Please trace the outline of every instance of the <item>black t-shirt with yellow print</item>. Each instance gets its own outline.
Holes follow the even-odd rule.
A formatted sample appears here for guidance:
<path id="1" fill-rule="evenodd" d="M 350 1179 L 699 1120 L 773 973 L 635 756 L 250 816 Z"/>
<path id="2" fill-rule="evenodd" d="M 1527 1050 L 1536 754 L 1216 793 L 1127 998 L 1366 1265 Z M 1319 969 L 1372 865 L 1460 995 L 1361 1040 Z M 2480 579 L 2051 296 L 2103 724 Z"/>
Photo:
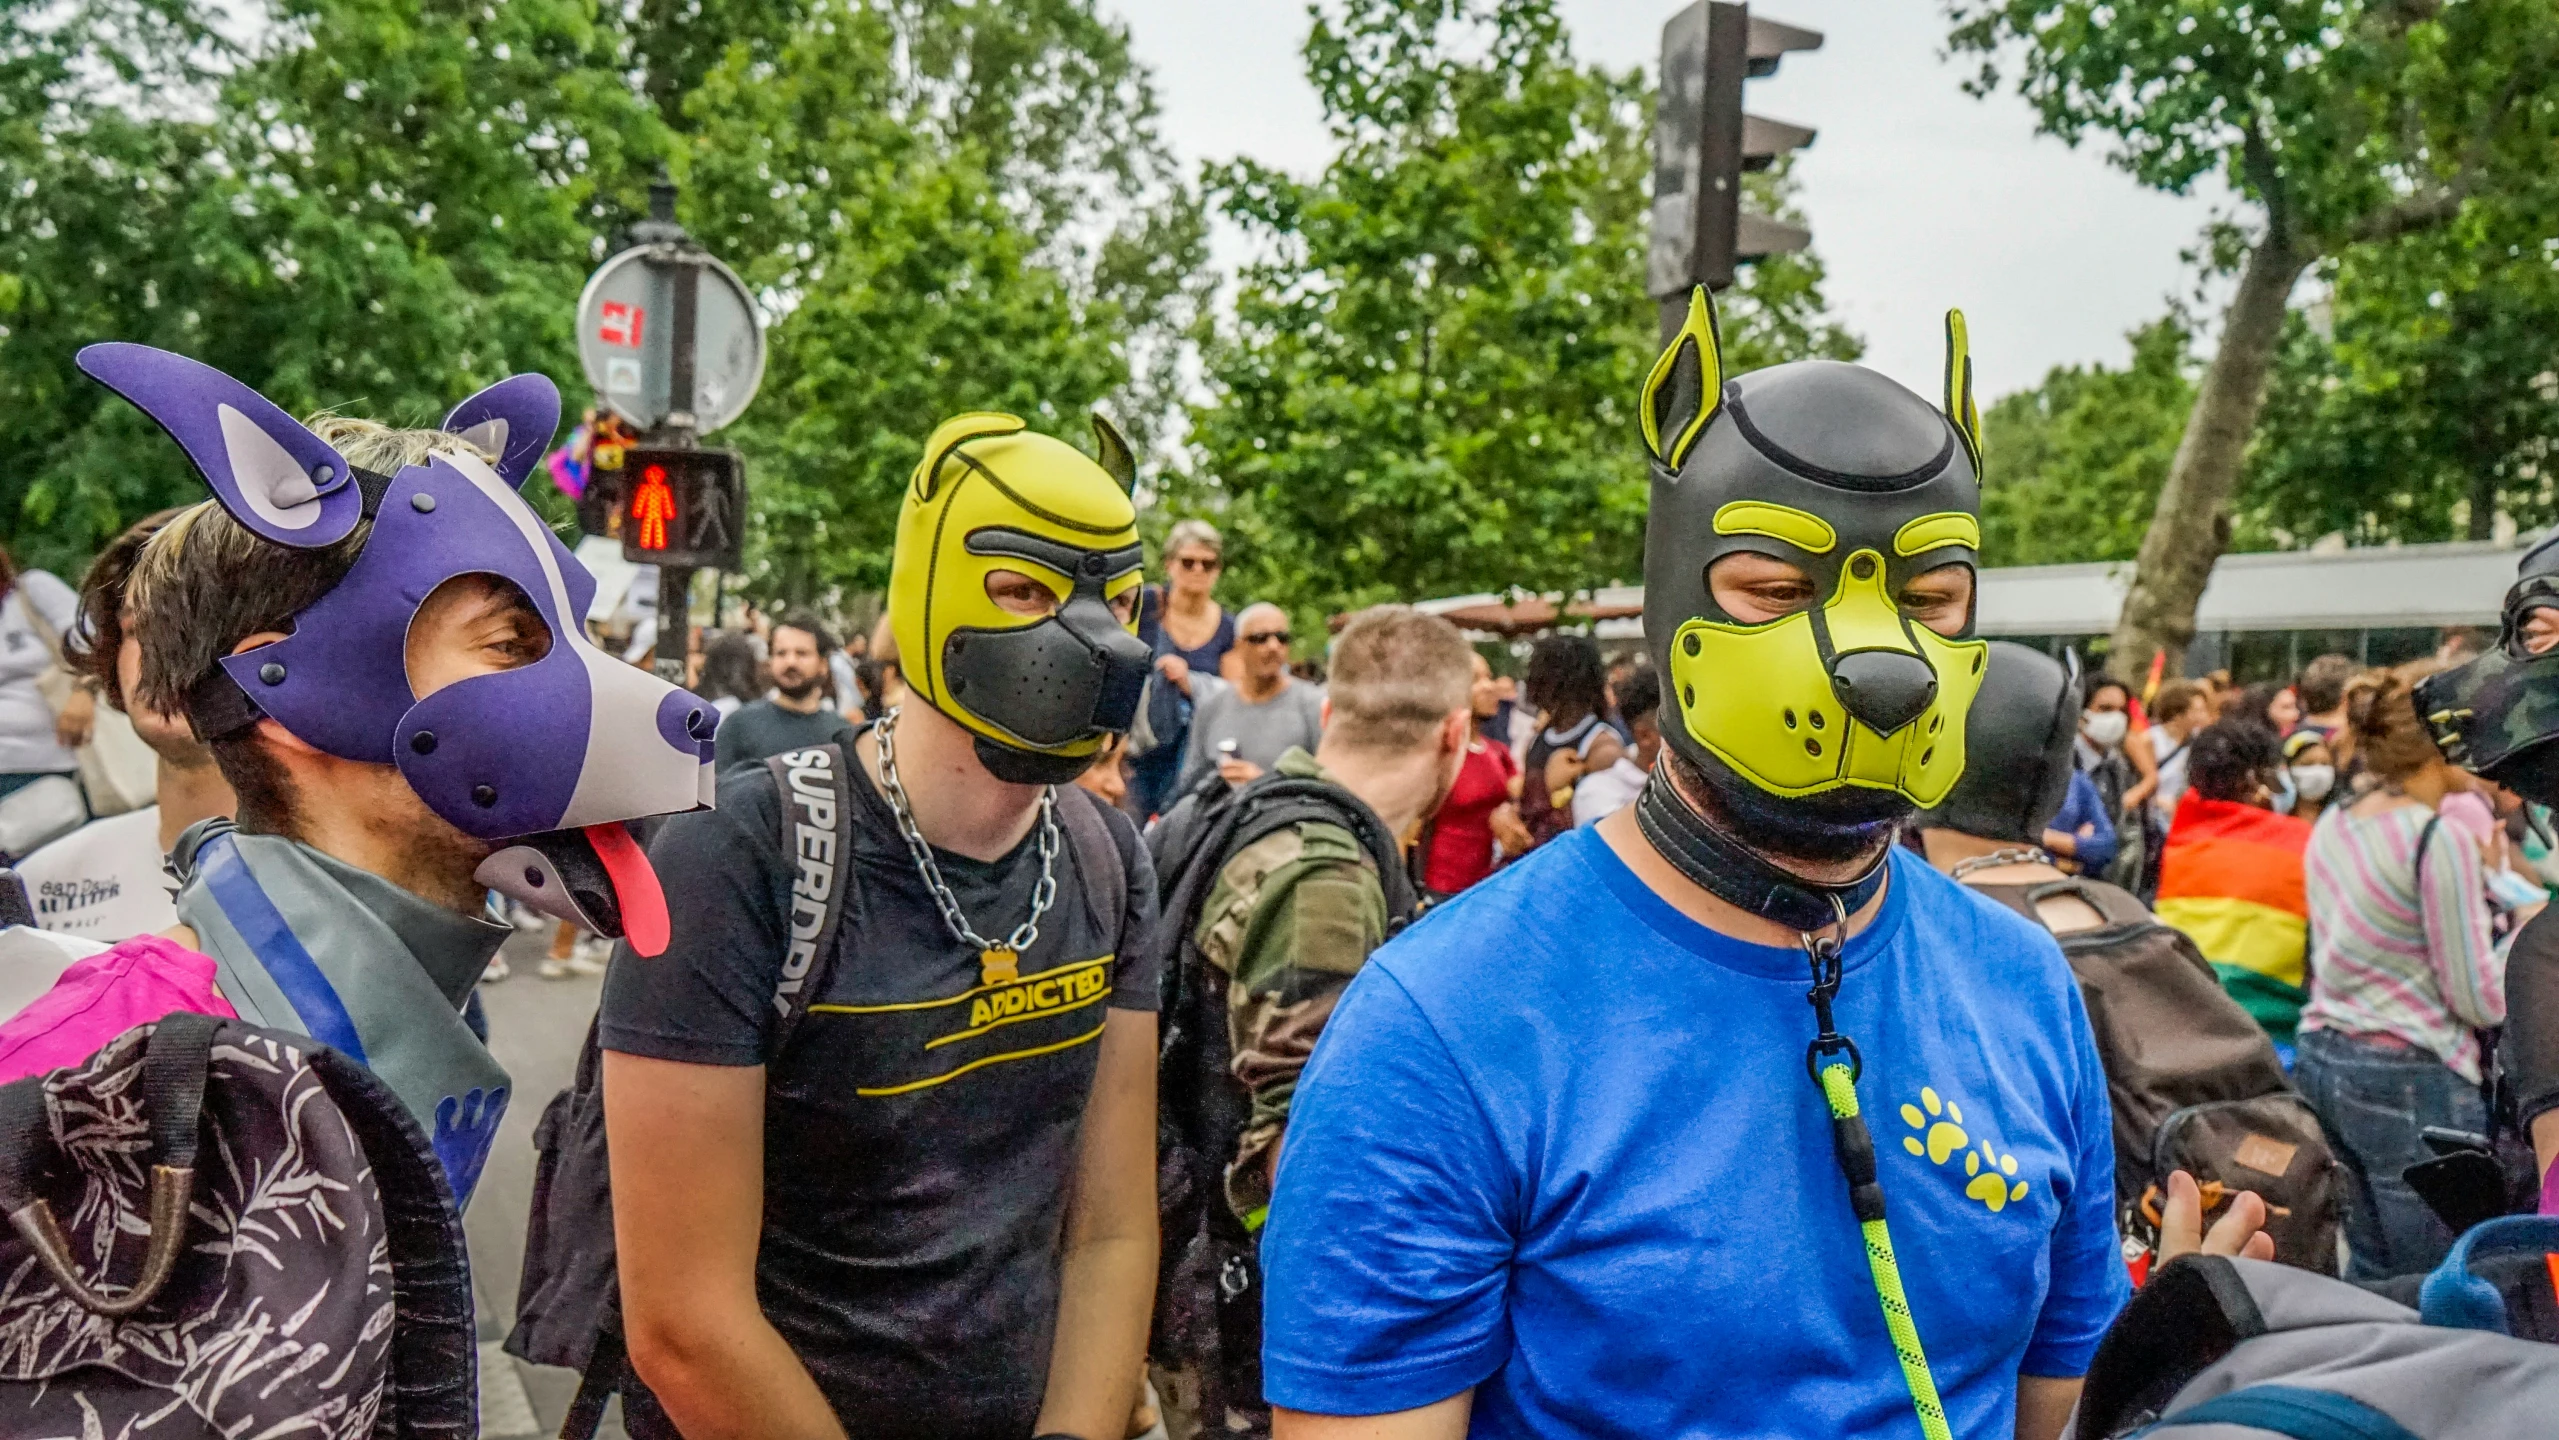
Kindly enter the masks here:
<path id="1" fill-rule="evenodd" d="M 1158 1008 L 1156 975 L 1139 958 L 1155 909 L 1152 867 L 1130 824 L 1106 815 L 1128 888 L 1125 920 L 1094 910 L 1062 821 L 1055 900 L 1011 984 L 983 984 L 979 953 L 951 937 L 878 789 L 855 767 L 854 873 L 828 981 L 782 1057 L 768 1057 L 793 868 L 780 841 L 780 802 L 768 769 L 756 765 L 722 778 L 717 809 L 674 818 L 650 849 L 673 918 L 672 944 L 656 959 L 618 958 L 605 987 L 599 1037 L 607 1049 L 691 1064 L 768 1066 L 765 1215 L 757 1282 L 764 1312 L 805 1363 L 852 1435 L 1019 1438 L 1030 1434 L 1044 1387 L 1055 1323 L 1063 1216 L 1106 1012 Z M 1028 914 L 1040 867 L 1037 831 L 993 864 L 935 852 L 946 881 L 978 933 L 1002 939 Z"/>

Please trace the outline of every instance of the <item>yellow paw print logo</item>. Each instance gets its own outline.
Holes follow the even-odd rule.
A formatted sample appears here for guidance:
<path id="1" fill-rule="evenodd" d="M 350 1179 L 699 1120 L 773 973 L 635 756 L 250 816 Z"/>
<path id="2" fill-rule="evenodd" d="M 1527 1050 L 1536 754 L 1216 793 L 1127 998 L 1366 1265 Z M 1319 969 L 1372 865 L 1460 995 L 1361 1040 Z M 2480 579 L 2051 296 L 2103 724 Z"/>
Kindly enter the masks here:
<path id="1" fill-rule="evenodd" d="M 1955 1153 L 1962 1152 L 1968 1182 L 1963 1192 L 1994 1214 L 2028 1194 L 2028 1182 L 2013 1179 L 2019 1166 L 2013 1155 L 2000 1155 L 1987 1139 L 1975 1147 L 1963 1124 L 1961 1108 L 1929 1087 L 1923 1087 L 1920 1105 L 1902 1104 L 1899 1114 L 1914 1133 L 1902 1139 L 1905 1150 L 1936 1165 L 1947 1165 Z"/>

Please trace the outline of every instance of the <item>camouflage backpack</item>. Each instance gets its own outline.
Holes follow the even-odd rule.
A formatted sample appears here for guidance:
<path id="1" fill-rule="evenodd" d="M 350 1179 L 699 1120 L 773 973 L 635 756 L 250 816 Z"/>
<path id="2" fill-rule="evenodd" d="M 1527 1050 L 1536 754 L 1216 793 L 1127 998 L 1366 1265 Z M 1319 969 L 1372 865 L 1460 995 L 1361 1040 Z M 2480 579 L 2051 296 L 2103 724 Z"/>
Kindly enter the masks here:
<path id="1" fill-rule="evenodd" d="M 1160 921 L 1150 938 L 1161 974 L 1158 1195 L 1163 1244 L 1151 1348 L 1159 1363 L 1200 1368 L 1203 1415 L 1260 1411 L 1261 1289 L 1255 1239 L 1225 1200 L 1225 1173 L 1246 1133 L 1250 1098 L 1232 1073 L 1226 976 L 1202 953 L 1195 937 L 1210 895 L 1231 860 L 1262 839 L 1313 821 L 1351 834 L 1374 865 L 1384 898 L 1390 936 L 1415 917 L 1420 904 L 1399 847 L 1372 811 L 1347 791 L 1327 781 L 1274 771 L 1242 787 L 1204 786 L 1182 801 L 1148 835 L 1161 897 Z"/>

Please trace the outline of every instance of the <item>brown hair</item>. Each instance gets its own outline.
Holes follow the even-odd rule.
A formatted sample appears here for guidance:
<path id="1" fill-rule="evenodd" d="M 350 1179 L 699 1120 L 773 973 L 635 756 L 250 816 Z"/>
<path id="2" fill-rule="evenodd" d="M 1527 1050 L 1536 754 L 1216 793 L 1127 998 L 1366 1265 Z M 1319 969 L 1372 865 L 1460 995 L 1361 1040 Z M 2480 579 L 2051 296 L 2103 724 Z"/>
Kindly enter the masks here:
<path id="1" fill-rule="evenodd" d="M 1333 646 L 1327 695 L 1332 707 L 1327 737 L 1362 750 L 1407 750 L 1422 746 L 1449 715 L 1470 709 L 1473 652 L 1454 624 L 1402 605 L 1380 605 L 1351 617 Z"/>
<path id="2" fill-rule="evenodd" d="M 2151 716 L 2155 722 L 2162 723 L 2179 718 L 2200 698 L 2208 698 L 2208 691 L 2199 681 L 2180 678 L 2168 681 L 2158 692 Z"/>
<path id="3" fill-rule="evenodd" d="M 128 577 L 142 659 L 138 701 L 158 711 L 186 714 L 191 688 L 251 634 L 291 630 L 294 619 L 344 580 L 369 539 L 373 522 L 364 519 L 344 540 L 319 549 L 299 549 L 267 541 L 209 500 L 175 514 L 143 545 Z M 239 825 L 251 833 L 292 834 L 293 791 L 288 776 L 251 729 L 208 744 L 216 763 L 238 797 Z M 389 474 L 439 453 L 491 457 L 457 437 L 437 430 L 397 430 L 363 419 L 322 413 L 306 423 L 352 465 Z"/>
<path id="4" fill-rule="evenodd" d="M 2327 653 L 2314 658 L 2304 666 L 2296 686 L 2297 697 L 2306 716 L 2326 714 L 2334 710 L 2342 703 L 2346 686 L 2356 676 L 2357 663 L 2343 654 Z"/>
<path id="5" fill-rule="evenodd" d="M 99 552 L 84 575 L 80 585 L 78 623 L 62 640 L 65 666 L 97 687 L 112 708 L 126 711 L 129 699 L 123 694 L 118 660 L 124 637 L 122 614 L 133 573 L 148 540 L 183 511 L 170 507 L 132 524 Z"/>
<path id="6" fill-rule="evenodd" d="M 2415 707 L 2413 688 L 2417 681 L 2447 667 L 2439 661 L 2424 659 L 2385 671 L 2370 672 L 2349 682 L 2345 688 L 2346 730 L 2353 754 L 2366 769 L 2386 782 L 2400 783 L 2442 757 Z"/>

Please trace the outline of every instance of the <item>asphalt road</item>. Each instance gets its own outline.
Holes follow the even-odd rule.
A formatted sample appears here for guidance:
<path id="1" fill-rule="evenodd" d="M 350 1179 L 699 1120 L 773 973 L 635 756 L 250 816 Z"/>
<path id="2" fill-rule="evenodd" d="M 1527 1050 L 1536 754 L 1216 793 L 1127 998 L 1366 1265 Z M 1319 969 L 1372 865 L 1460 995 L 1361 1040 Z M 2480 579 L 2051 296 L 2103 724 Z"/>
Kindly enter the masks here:
<path id="1" fill-rule="evenodd" d="M 514 971 L 510 980 L 480 987 L 490 1027 L 490 1049 L 513 1077 L 513 1093 L 500 1133 L 464 1221 L 480 1313 L 482 1438 L 488 1440 L 554 1435 L 576 1388 L 577 1374 L 564 1369 L 523 1365 L 497 1348 L 510 1324 L 520 1280 L 535 1161 L 531 1134 L 545 1107 L 569 1082 L 600 995 L 600 979 L 581 977 L 545 981 L 536 973 L 548 936 L 520 936 L 503 951 Z M 602 1436 L 623 1440 L 617 1412 L 608 1412 Z"/>

